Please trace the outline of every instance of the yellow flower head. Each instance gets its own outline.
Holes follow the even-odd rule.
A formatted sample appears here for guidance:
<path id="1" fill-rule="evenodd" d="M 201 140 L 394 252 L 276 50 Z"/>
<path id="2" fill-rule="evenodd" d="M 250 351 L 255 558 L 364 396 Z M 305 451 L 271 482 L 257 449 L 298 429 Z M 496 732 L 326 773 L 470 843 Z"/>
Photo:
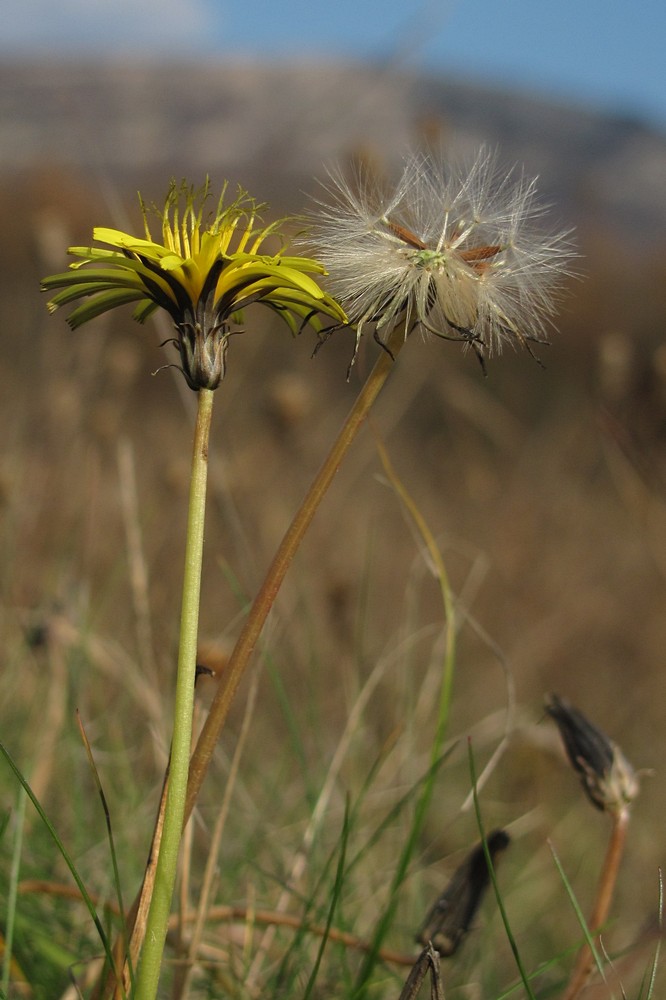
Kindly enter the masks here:
<path id="1" fill-rule="evenodd" d="M 195 391 L 201 388 L 215 389 L 223 378 L 229 337 L 239 330 L 242 309 L 257 301 L 278 314 L 295 334 L 309 323 L 318 333 L 322 330 L 321 316 L 330 317 L 337 326 L 347 320 L 342 309 L 310 275 L 325 273 L 323 266 L 313 258 L 286 256 L 283 248 L 275 255 L 259 253 L 269 236 L 279 235 L 280 223 L 262 226 L 258 217 L 261 207 L 242 190 L 230 204 L 225 204 L 226 184 L 215 208 L 204 216 L 210 197 L 209 181 L 200 190 L 172 181 L 163 210 L 154 210 L 161 221 L 161 243 L 154 240 L 150 231 L 147 206 L 141 201 L 145 230 L 145 239 L 110 228 L 94 228 L 93 237 L 104 247 L 70 247 L 68 253 L 77 258 L 68 271 L 43 279 L 42 290 L 61 289 L 46 303 L 50 311 L 84 298 L 67 319 L 72 329 L 122 304 L 137 302 L 133 318 L 142 324 L 158 307 L 167 311 L 174 323 L 182 370 L 188 384 Z"/>

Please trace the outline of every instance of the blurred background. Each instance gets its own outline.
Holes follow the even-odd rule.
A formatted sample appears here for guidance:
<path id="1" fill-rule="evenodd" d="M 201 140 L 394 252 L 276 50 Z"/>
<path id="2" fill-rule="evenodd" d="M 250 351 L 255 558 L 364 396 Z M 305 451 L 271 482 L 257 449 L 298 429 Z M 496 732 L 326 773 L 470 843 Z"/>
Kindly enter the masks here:
<path id="1" fill-rule="evenodd" d="M 267 640 L 273 673 L 261 690 L 247 767 L 256 817 L 277 781 L 296 811 L 299 778 L 315 787 L 318 763 L 329 759 L 359 688 L 380 659 L 408 647 L 409 663 L 399 657 L 364 714 L 364 754 L 401 728 L 443 627 L 439 593 L 377 457 L 378 437 L 441 547 L 460 610 L 459 652 L 451 721 L 451 737 L 474 733 L 484 760 L 503 737 L 508 670 L 518 698 L 508 747 L 487 788 L 488 823 L 508 825 L 516 842 L 506 867 L 539 909 L 570 913 L 545 844 L 549 836 L 566 856 L 585 908 L 608 831 L 559 762 L 541 701 L 551 689 L 570 699 L 621 744 L 637 767 L 654 770 L 638 803 L 614 913 L 619 944 L 643 938 L 657 911 L 657 869 L 664 864 L 666 647 L 666 9 L 661 2 L 535 2 L 309 3 L 119 0 L 113 3 L 10 1 L 0 40 L 0 347 L 3 660 L 0 693 L 2 736 L 96 873 L 105 852 L 102 833 L 94 851 L 70 806 L 90 777 L 74 732 L 73 708 L 80 707 L 102 759 L 122 841 L 139 871 L 168 743 L 193 400 L 168 364 L 167 327 L 140 327 L 118 314 L 71 335 L 61 314 L 47 317 L 39 277 L 65 269 L 67 246 L 89 243 L 93 226 L 140 227 L 136 190 L 159 204 L 172 176 L 240 184 L 270 206 L 267 217 L 303 212 L 330 167 L 360 161 L 390 177 L 409 148 L 467 157 L 483 143 L 534 176 L 554 227 L 575 227 L 579 259 L 542 369 L 527 355 L 509 353 L 488 363 L 488 376 L 454 344 L 412 340 L 323 507 L 284 588 Z M 228 376 L 217 395 L 201 631 L 210 660 L 222 661 L 264 569 L 372 362 L 377 345 L 366 343 L 347 383 L 354 335 L 340 331 L 312 358 L 313 342 L 290 337 L 258 315 L 256 329 L 231 341 Z M 445 858 L 476 840 L 474 817 L 459 810 L 470 786 L 463 748 L 430 818 L 422 853 L 435 885 Z M 535 909 L 515 903 L 518 932 L 528 939 Z M 353 759 L 340 780 L 341 796 L 359 778 Z M 414 760 L 426 760 L 427 728 L 414 745 Z M 130 771 L 134 822 L 123 822 Z M 13 802 L 14 785 L 2 771 L 3 802 Z M 283 864 L 274 843 L 263 867 Z M 409 917 L 396 947 L 410 948 Z M 287 843 L 293 818 L 275 821 Z M 577 939 L 576 921 L 567 914 L 568 943 Z M 548 945 L 536 942 L 532 959 L 544 960 Z"/>

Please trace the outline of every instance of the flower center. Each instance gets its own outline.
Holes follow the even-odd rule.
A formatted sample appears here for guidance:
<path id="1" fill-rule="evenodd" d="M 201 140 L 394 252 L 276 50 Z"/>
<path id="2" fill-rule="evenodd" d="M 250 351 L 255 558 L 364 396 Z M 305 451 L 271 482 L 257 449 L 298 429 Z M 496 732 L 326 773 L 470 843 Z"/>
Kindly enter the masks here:
<path id="1" fill-rule="evenodd" d="M 420 249 L 407 252 L 406 256 L 417 268 L 428 269 L 438 269 L 446 268 L 448 253 L 437 250 L 427 249 Z"/>

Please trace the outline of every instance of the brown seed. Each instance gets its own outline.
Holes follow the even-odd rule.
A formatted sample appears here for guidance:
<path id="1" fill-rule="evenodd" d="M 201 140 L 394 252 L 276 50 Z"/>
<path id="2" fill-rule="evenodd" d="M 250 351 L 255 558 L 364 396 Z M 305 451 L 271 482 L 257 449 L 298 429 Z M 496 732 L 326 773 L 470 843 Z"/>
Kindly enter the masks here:
<path id="1" fill-rule="evenodd" d="M 407 244 L 416 249 L 423 250 L 428 249 L 426 244 L 421 241 L 419 237 L 404 227 L 396 223 L 389 219 L 386 223 L 391 232 Z"/>

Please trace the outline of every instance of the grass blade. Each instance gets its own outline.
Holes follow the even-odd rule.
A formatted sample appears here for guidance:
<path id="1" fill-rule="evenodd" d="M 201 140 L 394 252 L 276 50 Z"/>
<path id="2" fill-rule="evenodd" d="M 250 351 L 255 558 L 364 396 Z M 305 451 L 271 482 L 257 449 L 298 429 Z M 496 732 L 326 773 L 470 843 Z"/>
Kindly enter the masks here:
<path id="1" fill-rule="evenodd" d="M 75 715 L 91 770 L 97 789 L 104 813 L 113 871 L 114 885 L 122 926 L 122 931 L 125 936 L 127 931 L 124 906 L 117 858 L 109 808 L 92 752 L 78 709 Z M 130 960 L 129 965 L 129 972 L 133 990 L 134 984 L 134 970 Z"/>
<path id="2" fill-rule="evenodd" d="M 344 882 L 346 851 L 349 833 L 349 807 L 346 803 L 341 837 L 338 863 L 331 895 L 331 900 L 327 916 L 325 931 L 320 944 L 312 971 L 308 980 L 303 1000 L 308 1000 L 314 987 L 323 955 L 329 939 L 329 934 L 331 929 L 336 908 L 341 895 Z"/>
<path id="3" fill-rule="evenodd" d="M 515 939 L 512 933 L 507 913 L 504 905 L 487 841 L 483 823 L 477 789 L 476 771 L 472 749 L 471 740 L 468 745 L 469 762 L 475 812 L 477 823 L 483 846 L 490 877 L 507 938 L 512 951 L 525 992 L 529 1000 L 535 1000 L 530 984 L 528 976 L 522 962 Z"/>
<path id="4" fill-rule="evenodd" d="M 17 799 L 16 814 L 16 824 L 7 894 L 7 900 L 3 954 L 2 975 L 0 983 L 0 990 L 3 996 L 8 995 L 12 960 L 12 952 L 18 890 L 18 885 L 23 839 L 24 822 L 27 797 L 25 789 L 20 787 Z"/>
<path id="5" fill-rule="evenodd" d="M 73 860 L 69 854 L 26 779 L 6 747 L 0 741 L 0 752 L 17 778 L 40 817 L 69 870 L 77 886 L 97 930 L 107 959 L 111 967 L 115 969 L 113 956 L 109 941 L 91 898 L 77 870 Z"/>

